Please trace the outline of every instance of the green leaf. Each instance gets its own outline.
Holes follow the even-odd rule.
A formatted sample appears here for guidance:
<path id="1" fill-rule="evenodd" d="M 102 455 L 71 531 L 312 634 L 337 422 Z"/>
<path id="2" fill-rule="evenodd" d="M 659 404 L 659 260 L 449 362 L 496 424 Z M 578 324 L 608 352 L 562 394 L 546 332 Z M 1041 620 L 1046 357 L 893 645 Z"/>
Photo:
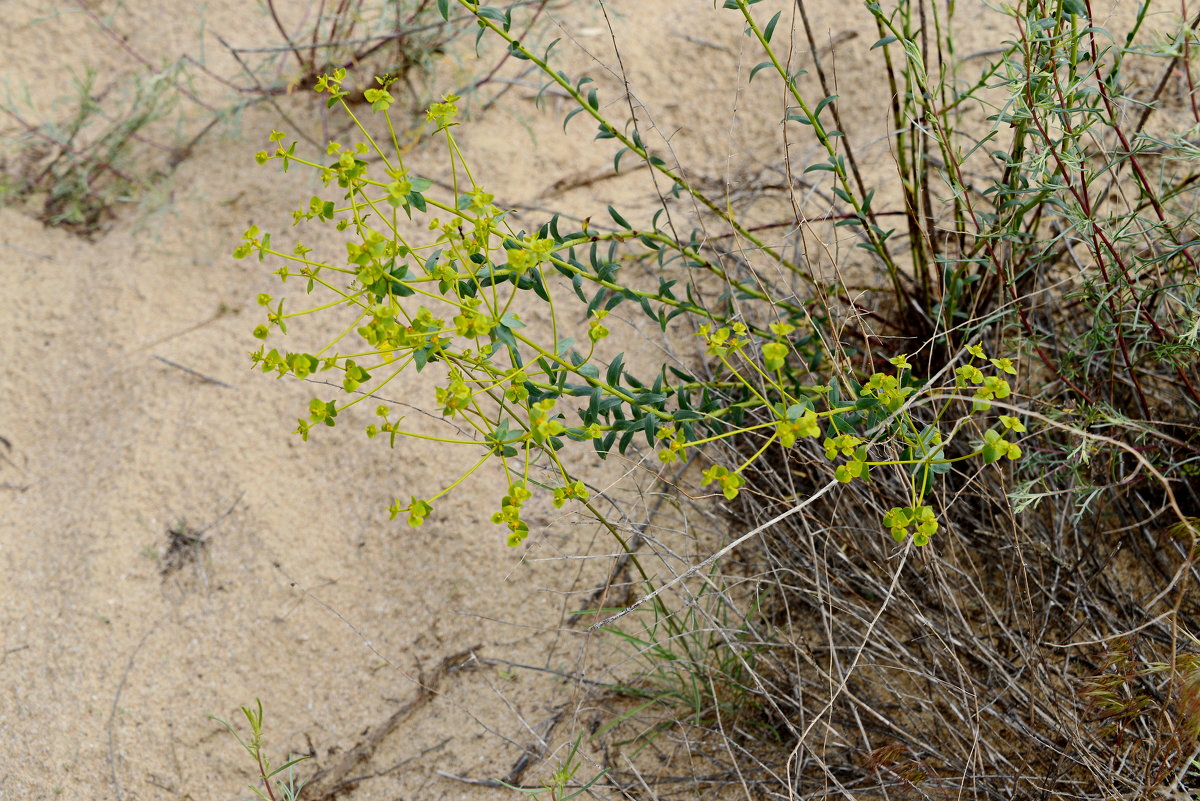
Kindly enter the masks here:
<path id="1" fill-rule="evenodd" d="M 425 271 L 428 275 L 433 275 L 434 269 L 436 267 L 442 251 L 439 249 L 433 252 L 425 261 L 423 267 Z"/>
<path id="2" fill-rule="evenodd" d="M 632 226 L 610 205 L 607 209 L 609 214 L 616 223 L 625 229 L 632 230 Z"/>
<path id="3" fill-rule="evenodd" d="M 1064 11 L 1073 15 L 1087 17 L 1087 11 L 1086 4 L 1081 0 L 1063 0 L 1062 7 Z"/>
<path id="4" fill-rule="evenodd" d="M 788 407 L 786 411 L 786 416 L 789 421 L 794 421 L 800 418 L 805 412 L 813 409 L 812 402 L 806 398 L 802 398 L 799 402 Z"/>
<path id="5" fill-rule="evenodd" d="M 880 39 L 871 46 L 871 50 L 888 45 L 889 44 L 898 41 L 897 37 L 890 35 Z"/>
<path id="6" fill-rule="evenodd" d="M 619 353 L 612 361 L 606 373 L 606 383 L 611 386 L 618 386 L 623 366 L 624 353 Z"/>
<path id="7" fill-rule="evenodd" d="M 448 0 L 437 0 L 437 7 L 440 14 L 444 20 L 448 21 L 449 17 L 449 4 Z"/>
<path id="8" fill-rule="evenodd" d="M 635 396 L 634 401 L 641 406 L 656 407 L 661 405 L 668 399 L 669 395 L 659 392 L 645 393 Z"/>
<path id="9" fill-rule="evenodd" d="M 647 414 L 644 419 L 643 430 L 647 440 L 648 445 L 652 448 L 655 444 L 655 437 L 657 429 L 657 418 L 652 414 Z"/>
<path id="10" fill-rule="evenodd" d="M 830 95 L 830 96 L 823 98 L 818 104 L 814 110 L 812 116 L 817 119 L 823 109 L 839 97 L 838 95 Z"/>
<path id="11" fill-rule="evenodd" d="M 781 16 L 781 12 L 777 12 L 768 23 L 764 31 L 764 38 L 767 43 L 771 41 L 775 28 Z"/>
<path id="12" fill-rule="evenodd" d="M 564 133 L 567 126 L 571 119 L 576 115 L 584 111 L 584 108 L 582 106 L 574 108 L 569 114 L 567 114 L 564 120 L 563 127 Z"/>
<path id="13" fill-rule="evenodd" d="M 752 82 L 757 73 L 762 70 L 774 66 L 773 62 L 769 61 L 765 61 L 756 65 L 750 72 L 748 83 Z"/>
<path id="14" fill-rule="evenodd" d="M 268 779 L 288 769 L 298 763 L 312 757 L 305 755 L 292 759 L 283 765 L 271 771 L 267 776 Z"/>

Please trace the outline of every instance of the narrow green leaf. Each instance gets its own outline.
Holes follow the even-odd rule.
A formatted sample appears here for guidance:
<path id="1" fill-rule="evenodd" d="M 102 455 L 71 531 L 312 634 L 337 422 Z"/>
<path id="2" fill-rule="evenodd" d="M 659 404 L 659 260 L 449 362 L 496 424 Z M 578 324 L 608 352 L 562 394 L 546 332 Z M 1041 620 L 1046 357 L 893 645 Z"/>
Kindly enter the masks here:
<path id="1" fill-rule="evenodd" d="M 577 107 L 570 112 L 564 119 L 563 128 L 565 133 L 567 125 L 574 116 L 584 111 L 583 107 Z"/>
<path id="2" fill-rule="evenodd" d="M 816 107 L 813 113 L 813 118 L 818 118 L 823 109 L 839 97 L 838 95 L 831 95 L 821 100 Z"/>
<path id="3" fill-rule="evenodd" d="M 285 764 L 271 771 L 267 776 L 268 779 L 273 777 L 300 762 L 312 757 L 306 755 L 292 759 Z"/>
<path id="4" fill-rule="evenodd" d="M 651 414 L 647 414 L 644 421 L 643 430 L 647 440 L 648 445 L 652 448 L 655 444 L 655 437 L 657 429 L 657 418 Z"/>
<path id="5" fill-rule="evenodd" d="M 781 12 L 777 12 L 771 19 L 764 30 L 764 38 L 767 43 L 771 41 L 775 28 L 781 16 Z M 1079 2 L 1079 0 L 1072 0 L 1075 2 Z M 1066 1 L 1064 0 L 1064 6 Z"/>
<path id="6" fill-rule="evenodd" d="M 772 61 L 765 61 L 756 65 L 750 72 L 748 83 L 752 81 L 759 71 L 774 66 Z"/>
<path id="7" fill-rule="evenodd" d="M 623 228 L 628 230 L 632 230 L 632 226 L 610 205 L 607 210 L 614 221 Z"/>
<path id="8" fill-rule="evenodd" d="M 612 361 L 606 373 L 606 383 L 611 386 L 618 386 L 623 366 L 624 353 L 619 353 Z"/>

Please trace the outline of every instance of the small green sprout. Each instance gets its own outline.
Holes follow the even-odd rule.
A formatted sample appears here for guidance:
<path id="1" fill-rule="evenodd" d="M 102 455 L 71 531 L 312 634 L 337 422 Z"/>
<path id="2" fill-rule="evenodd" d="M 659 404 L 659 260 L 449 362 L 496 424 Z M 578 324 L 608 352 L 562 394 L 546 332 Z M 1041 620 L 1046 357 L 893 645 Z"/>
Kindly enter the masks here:
<path id="1" fill-rule="evenodd" d="M 208 717 L 224 726 L 254 761 L 258 772 L 261 786 L 248 785 L 256 797 L 265 801 L 296 801 L 304 785 L 303 780 L 298 783 L 292 767 L 310 756 L 289 757 L 283 765 L 273 768 L 263 751 L 263 707 L 260 700 L 256 698 L 254 707 L 245 706 L 239 707 L 251 729 L 249 739 L 244 739 L 232 725 L 214 716 Z M 287 782 L 278 776 L 287 771 Z"/>

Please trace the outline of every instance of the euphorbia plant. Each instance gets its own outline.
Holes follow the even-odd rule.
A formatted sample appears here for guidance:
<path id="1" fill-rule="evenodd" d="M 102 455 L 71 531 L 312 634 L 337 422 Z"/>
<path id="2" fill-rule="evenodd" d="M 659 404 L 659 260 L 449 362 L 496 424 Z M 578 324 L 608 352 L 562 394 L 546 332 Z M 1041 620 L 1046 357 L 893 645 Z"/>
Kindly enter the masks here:
<path id="1" fill-rule="evenodd" d="M 314 354 L 261 346 L 251 357 L 262 371 L 305 378 L 316 372 L 337 372 L 346 397 L 313 399 L 295 431 L 306 440 L 316 425 L 335 426 L 340 412 L 363 402 L 404 372 L 419 373 L 430 390 L 427 400 L 457 431 L 445 436 L 413 430 L 386 404 L 378 406 L 365 434 L 390 445 L 407 436 L 475 450 L 475 462 L 430 498 L 396 498 L 389 512 L 418 527 L 441 499 L 488 465 L 497 465 L 507 480 L 491 520 L 506 529 L 508 545 L 519 545 L 528 534 L 523 505 L 538 490 L 549 492 L 556 506 L 579 502 L 594 513 L 586 484 L 560 458 L 568 442 L 589 443 L 601 456 L 628 449 L 637 437 L 656 449 L 663 464 L 684 461 L 714 441 L 741 436 L 760 440 L 741 464 L 714 464 L 703 470 L 702 486 L 715 485 L 730 501 L 746 488 L 745 470 L 771 448 L 795 449 L 802 440 L 819 440 L 839 482 L 869 481 L 872 469 L 895 465 L 908 472 L 912 502 L 887 513 L 882 522 L 895 538 L 924 545 L 937 529 L 936 513 L 925 501 L 935 478 L 963 458 L 1016 459 L 1021 449 L 1005 435 L 1024 430 L 1015 418 L 1004 417 L 970 453 L 948 459 L 944 444 L 968 416 L 989 411 L 989 400 L 1008 397 L 1012 362 L 988 357 L 972 345 L 952 387 L 936 387 L 914 376 L 906 355 L 891 359 L 891 371 L 812 383 L 813 367 L 829 364 L 807 307 L 779 302 L 724 273 L 702 250 L 699 232 L 682 242 L 658 224 L 636 229 L 612 206 L 607 211 L 616 228 L 568 227 L 556 214 L 535 230 L 517 229 L 495 195 L 478 182 L 453 132 L 459 121 L 459 98 L 449 94 L 428 109 L 427 124 L 446 150 L 445 191 L 407 167 L 391 115 L 390 78 L 364 93 L 388 134 L 374 137 L 346 100 L 343 69 L 321 78 L 315 88 L 352 121 L 353 140 L 330 143 L 322 158 L 297 154 L 297 143 L 276 131 L 257 162 L 314 170 L 326 188 L 293 213 L 295 225 L 332 225 L 345 236 L 345 260 L 321 259 L 298 240 L 288 249 L 252 226 L 234 254 L 282 262 L 276 273 L 308 299 L 299 311 L 283 298 L 259 295 L 267 320 L 254 331 L 260 340 L 286 332 L 294 319 L 347 308 L 355 318 Z M 647 381 L 633 376 L 610 338 L 605 317 L 624 304 L 665 330 L 685 324 L 702 341 L 710 369 L 707 380 L 665 364 Z M 745 303 L 759 303 L 773 321 L 760 326 L 725 302 L 705 306 L 686 277 L 694 270 L 718 275 Z M 600 113 L 596 90 L 549 72 L 601 126 L 600 139 L 625 139 Z M 632 248 L 658 262 L 658 288 L 640 288 L 621 275 Z M 468 2 L 481 24 L 507 37 L 512 52 L 549 71 L 548 63 L 508 36 L 504 18 Z M 548 325 L 528 326 L 519 310 L 531 303 L 543 305 Z M 624 146 L 662 170 L 661 162 L 635 137 Z M 945 393 L 938 409 L 921 424 L 913 412 Z M 677 192 L 701 193 L 669 170 Z M 974 401 L 966 404 L 953 393 L 974 387 Z M 764 413 L 768 422 L 746 423 L 750 411 Z"/>

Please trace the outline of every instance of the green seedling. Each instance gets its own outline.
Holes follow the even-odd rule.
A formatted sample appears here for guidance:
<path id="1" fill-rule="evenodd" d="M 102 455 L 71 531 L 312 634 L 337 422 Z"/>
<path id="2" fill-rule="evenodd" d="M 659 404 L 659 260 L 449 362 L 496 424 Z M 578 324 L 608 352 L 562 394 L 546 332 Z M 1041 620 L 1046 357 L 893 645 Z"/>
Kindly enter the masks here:
<path id="1" fill-rule="evenodd" d="M 250 729 L 249 737 L 244 739 L 232 725 L 214 716 L 209 717 L 224 726 L 253 760 L 259 776 L 259 784 L 248 785 L 257 798 L 266 801 L 297 801 L 304 786 L 304 781 L 298 781 L 293 769 L 295 765 L 309 758 L 308 756 L 290 757 L 283 765 L 272 767 L 263 750 L 263 707 L 261 701 L 256 699 L 254 707 L 244 706 L 240 707 Z M 280 775 L 286 773 L 286 779 Z"/>

